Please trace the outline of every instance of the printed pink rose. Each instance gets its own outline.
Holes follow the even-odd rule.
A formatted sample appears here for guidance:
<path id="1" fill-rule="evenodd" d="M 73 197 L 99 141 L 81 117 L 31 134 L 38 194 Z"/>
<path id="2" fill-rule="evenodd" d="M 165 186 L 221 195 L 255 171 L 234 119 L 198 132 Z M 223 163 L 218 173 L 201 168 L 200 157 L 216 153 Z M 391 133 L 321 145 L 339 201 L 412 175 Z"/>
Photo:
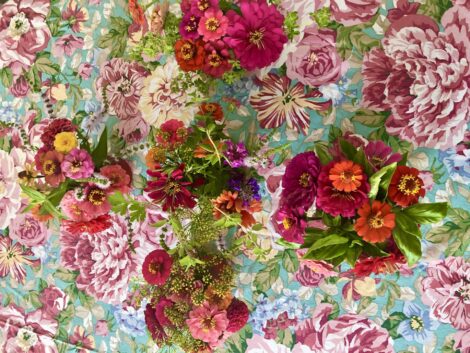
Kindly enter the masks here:
<path id="1" fill-rule="evenodd" d="M 50 0 L 20 0 L 18 1 L 10 1 L 0 6 L 0 67 L 11 67 L 15 75 L 20 75 L 23 69 L 27 70 L 33 64 L 37 52 L 45 50 L 51 37 L 50 31 L 45 21 L 45 19 L 49 12 Z"/>
<path id="2" fill-rule="evenodd" d="M 422 298 L 423 303 L 430 306 L 431 316 L 444 323 L 449 323 L 456 328 L 460 330 L 465 330 L 470 329 L 470 285 L 469 281 L 470 275 L 470 264 L 461 257 L 450 257 L 431 264 L 427 269 L 427 277 L 424 278 L 421 283 L 423 293 Z"/>
<path id="3" fill-rule="evenodd" d="M 91 75 L 93 68 L 93 66 L 89 63 L 81 63 L 78 68 L 78 74 L 83 78 L 81 79 L 87 80 Z"/>
<path id="4" fill-rule="evenodd" d="M 330 29 L 318 29 L 316 25 L 311 25 L 305 29 L 305 33 L 303 38 L 299 43 L 296 50 L 288 55 L 287 63 L 287 76 L 292 79 L 296 79 L 305 85 L 318 86 L 338 81 L 343 74 L 347 71 L 347 62 L 343 62 L 336 49 L 336 32 Z"/>
<path id="5" fill-rule="evenodd" d="M 60 237 L 61 249 L 61 264 L 65 267 L 72 270 L 78 270 L 79 274 L 76 281 L 77 287 L 98 300 L 111 304 L 122 303 L 126 298 L 129 280 L 136 270 L 136 263 L 133 252 L 128 242 L 127 223 L 122 217 L 114 215 L 111 219 L 113 224 L 110 228 L 94 234 L 84 233 L 71 234 L 62 228 Z"/>
<path id="6" fill-rule="evenodd" d="M 10 238 L 17 241 L 21 244 L 27 247 L 30 247 L 42 245 L 46 242 L 50 234 L 47 227 L 44 223 L 40 222 L 36 219 L 29 213 L 22 213 L 20 210 L 10 224 Z"/>
<path id="7" fill-rule="evenodd" d="M 10 88 L 10 91 L 14 97 L 22 97 L 26 96 L 29 91 L 29 87 L 30 87 L 26 80 L 24 76 L 19 76 Z"/>
<path id="8" fill-rule="evenodd" d="M 108 323 L 106 320 L 98 320 L 95 326 L 95 333 L 100 336 L 106 336 L 109 334 L 109 330 Z"/>
<path id="9" fill-rule="evenodd" d="M 43 304 L 42 308 L 44 315 L 53 318 L 56 316 L 67 307 L 69 298 L 62 290 L 57 287 L 53 286 L 49 286 L 43 290 L 38 300 Z"/>
<path id="10" fill-rule="evenodd" d="M 350 26 L 359 24 L 365 22 L 369 21 L 376 13 L 381 3 L 381 0 L 331 0 L 330 5 L 331 12 L 334 20 L 346 26 Z"/>
<path id="11" fill-rule="evenodd" d="M 57 332 L 58 324 L 56 320 L 47 317 L 43 315 L 43 311 L 40 309 L 29 313 L 25 313 L 24 309 L 13 304 L 8 305 L 10 306 L 4 307 L 0 306 L 0 339 L 0 351 L 8 353 L 58 353 L 57 347 L 53 338 Z"/>
<path id="12" fill-rule="evenodd" d="M 363 97 L 364 106 L 377 110 L 391 110 L 391 114 L 386 123 L 387 132 L 409 141 L 416 146 L 445 149 L 453 147 L 463 139 L 467 124 L 470 120 L 470 96 L 468 90 L 470 75 L 470 10 L 461 6 L 455 6 L 447 11 L 442 18 L 443 32 L 438 32 L 438 25 L 427 16 L 410 14 L 394 21 L 382 42 L 384 50 L 375 48 L 365 55 L 362 73 L 364 78 Z"/>
<path id="13" fill-rule="evenodd" d="M 295 274 L 296 280 L 302 285 L 308 287 L 315 287 L 319 285 L 325 278 L 333 276 L 337 276 L 337 272 L 333 271 L 333 266 L 323 261 L 311 260 L 306 260 L 302 258 L 306 251 L 305 249 L 300 249 L 296 251 L 299 258 L 299 267 Z"/>
<path id="14" fill-rule="evenodd" d="M 391 338 L 386 330 L 367 318 L 359 315 L 351 314 L 342 315 L 335 319 L 328 321 L 328 316 L 331 312 L 333 307 L 329 304 L 320 304 L 316 308 L 312 318 L 305 321 L 297 326 L 295 330 L 297 341 L 307 346 L 315 352 L 328 353 L 392 353 L 394 352 Z"/>

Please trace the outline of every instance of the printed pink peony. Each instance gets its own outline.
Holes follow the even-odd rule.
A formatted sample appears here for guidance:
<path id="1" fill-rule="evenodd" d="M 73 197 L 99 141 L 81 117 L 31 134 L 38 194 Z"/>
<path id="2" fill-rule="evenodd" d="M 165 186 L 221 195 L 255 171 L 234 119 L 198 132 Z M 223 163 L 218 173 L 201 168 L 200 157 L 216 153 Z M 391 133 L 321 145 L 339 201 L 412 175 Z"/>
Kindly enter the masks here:
<path id="1" fill-rule="evenodd" d="M 346 72 L 348 66 L 347 62 L 343 62 L 336 49 L 336 32 L 329 29 L 318 29 L 316 25 L 311 25 L 305 29 L 305 33 L 303 38 L 299 43 L 296 50 L 288 55 L 287 64 L 287 76 L 292 79 L 296 79 L 305 85 L 318 86 L 338 81 L 342 75 Z"/>
<path id="2" fill-rule="evenodd" d="M 10 222 L 10 231 L 9 235 L 12 240 L 15 240 L 19 243 L 27 247 L 30 247 L 42 245 L 46 242 L 50 234 L 48 228 L 44 223 L 40 222 L 34 217 L 29 213 L 24 213 L 19 211 L 14 219 Z"/>
<path id="3" fill-rule="evenodd" d="M 127 224 L 125 220 L 118 216 L 112 216 L 113 226 L 103 231 L 92 234 L 86 233 L 72 234 L 62 228 L 60 237 L 61 249 L 61 264 L 68 269 L 80 271 L 76 281 L 78 289 L 83 290 L 88 294 L 99 300 L 112 304 L 119 304 L 126 298 L 129 280 L 136 270 L 136 265 L 133 253 L 128 242 Z"/>
<path id="4" fill-rule="evenodd" d="M 470 95 L 468 95 L 468 83 L 470 79 L 470 26 L 470 10 L 462 6 L 455 6 L 447 11 L 442 18 L 443 32 L 438 32 L 438 25 L 431 18 L 411 13 L 393 21 L 382 43 L 384 49 L 375 48 L 365 55 L 362 73 L 364 78 L 363 95 L 363 105 L 376 110 L 391 110 L 391 114 L 386 123 L 386 128 L 389 133 L 411 142 L 416 146 L 444 149 L 453 147 L 463 139 L 467 124 L 470 120 Z M 397 9 L 401 11 L 416 11 L 417 7 L 413 9 Z"/>
<path id="5" fill-rule="evenodd" d="M 359 24 L 365 22 L 369 21 L 376 13 L 381 3 L 381 0 L 331 0 L 330 7 L 333 19 L 338 22 L 346 26 L 350 26 Z"/>
<path id="6" fill-rule="evenodd" d="M 15 75 L 20 75 L 23 69 L 27 70 L 34 63 L 37 52 L 45 50 L 52 35 L 45 21 L 46 17 L 49 13 L 50 1 L 46 0 L 21 0 L 17 1 L 10 1 L 0 6 L 0 67 L 10 67 L 13 71 Z"/>
<path id="7" fill-rule="evenodd" d="M 6 151 L 0 150 L 0 229 L 5 229 L 9 224 L 12 219 L 14 219 L 21 205 L 21 198 L 20 196 L 21 190 L 17 180 L 15 169 L 15 164 L 13 158 Z"/>
<path id="8" fill-rule="evenodd" d="M 331 304 L 320 304 L 316 308 L 312 318 L 305 321 L 297 326 L 295 330 L 297 341 L 307 346 L 315 352 L 328 353 L 393 353 L 392 340 L 386 330 L 367 318 L 359 315 L 351 314 L 342 315 L 335 319 L 328 321 L 328 317 L 333 308 Z"/>
<path id="9" fill-rule="evenodd" d="M 338 275 L 333 269 L 332 265 L 324 261 L 310 260 L 306 260 L 302 258 L 306 251 L 305 249 L 300 249 L 296 251 L 299 258 L 299 267 L 295 273 L 295 277 L 298 282 L 302 285 L 308 287 L 315 287 L 322 283 L 325 278 Z"/>
<path id="10" fill-rule="evenodd" d="M 69 298 L 61 289 L 55 286 L 49 286 L 44 289 L 40 295 L 39 300 L 42 304 L 42 308 L 44 315 L 53 318 L 66 308 L 68 304 Z"/>
<path id="11" fill-rule="evenodd" d="M 431 315 L 441 322 L 448 323 L 460 330 L 465 330 L 470 329 L 470 285 L 469 281 L 470 275 L 470 264 L 461 257 L 449 257 L 434 263 L 430 264 L 427 270 L 427 276 L 422 280 L 421 285 L 423 294 L 422 299 L 423 303 L 430 306 Z"/>

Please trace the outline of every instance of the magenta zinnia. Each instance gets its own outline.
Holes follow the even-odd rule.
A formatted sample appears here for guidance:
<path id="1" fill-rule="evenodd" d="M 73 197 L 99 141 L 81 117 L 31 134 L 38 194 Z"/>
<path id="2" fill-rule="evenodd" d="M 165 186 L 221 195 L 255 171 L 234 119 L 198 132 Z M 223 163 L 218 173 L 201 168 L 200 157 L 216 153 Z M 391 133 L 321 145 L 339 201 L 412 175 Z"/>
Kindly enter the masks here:
<path id="1" fill-rule="evenodd" d="M 178 169 L 174 170 L 171 174 L 167 174 L 161 171 L 154 171 L 148 170 L 147 173 L 156 180 L 149 181 L 145 190 L 150 198 L 161 204 L 164 211 L 171 209 L 172 211 L 179 207 L 193 208 L 196 204 L 194 197 L 187 188 L 189 186 L 193 184 L 190 182 L 183 181 L 184 175 L 184 166 L 180 166 Z"/>
<path id="2" fill-rule="evenodd" d="M 284 17 L 276 8 L 274 5 L 268 5 L 265 0 L 251 1 L 243 0 L 240 5 L 241 15 L 232 10 L 227 13 L 229 24 L 225 41 L 234 51 L 236 56 L 240 61 L 240 65 L 245 69 L 251 71 L 256 69 L 265 67 L 274 62 L 279 58 L 284 45 L 288 39 L 283 30 Z"/>
<path id="3" fill-rule="evenodd" d="M 262 128 L 276 128 L 286 123 L 289 128 L 293 128 L 298 131 L 306 135 L 308 131 L 310 124 L 309 110 L 325 110 L 331 105 L 331 101 L 318 102 L 313 99 L 323 96 L 318 90 L 314 89 L 307 93 L 304 85 L 298 82 L 293 86 L 291 86 L 291 80 L 285 76 L 281 77 L 271 73 L 262 80 L 257 82 L 260 87 L 260 91 L 250 97 L 250 103 L 257 112 L 259 121 Z"/>

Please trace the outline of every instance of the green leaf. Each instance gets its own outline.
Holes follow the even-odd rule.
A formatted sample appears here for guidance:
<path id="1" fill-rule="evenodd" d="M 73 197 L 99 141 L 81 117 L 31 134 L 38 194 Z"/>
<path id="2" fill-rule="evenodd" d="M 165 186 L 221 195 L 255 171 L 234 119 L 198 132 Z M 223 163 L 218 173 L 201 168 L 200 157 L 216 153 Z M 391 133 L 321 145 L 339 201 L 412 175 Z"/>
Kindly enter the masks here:
<path id="1" fill-rule="evenodd" d="M 386 116 L 383 112 L 377 112 L 370 110 L 365 109 L 361 109 L 357 111 L 356 111 L 354 116 L 350 119 L 354 122 L 357 122 L 368 127 L 379 127 L 383 126 L 387 118 L 387 114 Z"/>
<path id="2" fill-rule="evenodd" d="M 370 190 L 368 195 L 370 199 L 374 200 L 376 197 L 380 186 L 385 192 L 387 191 L 392 177 L 397 167 L 397 162 L 390 164 L 379 170 L 374 174 L 371 177 L 369 181 L 370 185 Z"/>
<path id="3" fill-rule="evenodd" d="M 39 299 L 40 296 L 38 291 L 29 291 L 27 295 L 26 296 L 26 300 L 31 303 L 32 306 L 37 309 L 38 307 L 39 309 L 42 305 L 42 304 Z"/>
<path id="4" fill-rule="evenodd" d="M 440 203 L 416 204 L 409 207 L 403 210 L 402 212 L 419 224 L 430 224 L 438 222 L 442 220 L 446 216 L 448 208 L 448 204 L 444 202 Z"/>
<path id="5" fill-rule="evenodd" d="M 356 147 L 355 147 L 350 143 L 344 139 L 341 139 L 339 140 L 341 149 L 343 153 L 348 159 L 352 161 L 355 158 L 357 151 Z"/>
<path id="6" fill-rule="evenodd" d="M 325 165 L 332 161 L 332 157 L 330 153 L 329 152 L 328 147 L 329 146 L 324 143 L 315 143 L 315 152 L 320 161 L 322 165 Z"/>
<path id="7" fill-rule="evenodd" d="M 397 339 L 401 337 L 401 335 L 397 333 L 397 330 L 399 325 L 403 320 L 407 319 L 407 317 L 404 313 L 400 312 L 395 312 L 390 315 L 388 319 L 383 322 L 382 327 L 385 328 L 393 339 Z"/>
<path id="8" fill-rule="evenodd" d="M 146 216 L 146 212 L 145 205 L 137 201 L 133 201 L 130 206 L 129 208 L 130 214 L 130 218 L 131 222 L 137 221 L 138 222 L 142 222 L 145 220 Z"/>
<path id="9" fill-rule="evenodd" d="M 275 243 L 287 249 L 299 249 L 301 246 L 301 244 L 289 242 L 282 238 L 278 239 Z"/>
<path id="10" fill-rule="evenodd" d="M 106 126 L 101 135 L 98 143 L 92 153 L 92 158 L 96 167 L 98 168 L 102 166 L 103 162 L 106 160 L 108 153 L 108 148 L 107 143 L 108 139 L 107 128 Z"/>
<path id="11" fill-rule="evenodd" d="M 128 32 L 128 28 L 131 24 L 131 22 L 121 17 L 112 16 L 111 18 L 110 29 L 108 33 L 100 37 L 98 41 L 98 47 L 105 49 L 111 48 L 110 57 L 121 57 L 124 53 L 127 43 Z"/>
<path id="12" fill-rule="evenodd" d="M 39 291 L 41 292 L 46 288 L 48 287 L 48 283 L 44 280 L 43 279 L 39 279 Z"/>
<path id="13" fill-rule="evenodd" d="M 63 282 L 74 283 L 79 274 L 78 271 L 72 271 L 61 268 L 58 268 L 54 274 L 54 277 L 59 279 L 63 281 Z"/>
<path id="14" fill-rule="evenodd" d="M 60 71 L 60 67 L 59 65 L 54 63 L 47 57 L 38 57 L 34 64 L 34 65 L 40 73 L 41 72 L 51 75 L 55 75 L 59 73 Z"/>
<path id="15" fill-rule="evenodd" d="M 425 0 L 419 7 L 418 13 L 434 18 L 436 21 L 440 22 L 441 18 L 446 11 L 453 6 L 452 1 L 450 0 Z"/>
<path id="16" fill-rule="evenodd" d="M 295 272 L 298 268 L 299 264 L 298 258 L 296 252 L 293 250 L 285 250 L 283 254 L 282 263 L 287 272 L 291 273 Z"/>
<path id="17" fill-rule="evenodd" d="M 196 266 L 198 264 L 204 264 L 204 262 L 196 258 L 186 255 L 186 256 L 179 260 L 179 262 L 181 266 L 185 266 L 187 271 L 190 267 Z"/>
<path id="18" fill-rule="evenodd" d="M 421 245 L 421 234 L 417 225 L 414 221 L 401 212 L 397 212 L 395 220 L 396 226 L 393 232 L 393 237 L 398 247 L 403 254 L 406 258 L 409 266 L 413 265 L 420 259 L 422 254 Z"/>
<path id="19" fill-rule="evenodd" d="M 6 67 L 1 69 L 0 70 L 0 79 L 3 85 L 3 86 L 7 88 L 11 86 L 13 82 L 13 76 L 12 71 L 10 68 Z"/>
<path id="20" fill-rule="evenodd" d="M 362 251 L 362 247 L 355 245 L 351 247 L 346 251 L 346 258 L 347 262 L 352 266 L 353 268 L 359 256 L 361 255 Z"/>
<path id="21" fill-rule="evenodd" d="M 349 239 L 336 234 L 331 234 L 323 238 L 319 239 L 316 242 L 315 241 L 311 247 L 311 250 L 316 250 L 320 249 L 324 247 L 327 247 L 335 245 L 345 244 L 345 243 L 349 242 Z"/>
<path id="22" fill-rule="evenodd" d="M 334 126 L 330 126 L 328 137 L 328 139 L 330 143 L 336 141 L 338 138 L 342 136 L 342 130 Z"/>
<path id="23" fill-rule="evenodd" d="M 127 213 L 128 207 L 128 202 L 122 193 L 118 191 L 115 191 L 114 193 L 108 196 L 108 201 L 111 205 L 112 211 L 116 213 L 121 215 L 125 215 Z"/>
<path id="24" fill-rule="evenodd" d="M 265 292 L 271 288 L 274 282 L 278 279 L 280 271 L 280 264 L 277 260 L 269 262 L 267 267 L 256 274 L 254 281 L 256 288 L 260 291 Z"/>
<path id="25" fill-rule="evenodd" d="M 355 31 L 351 33 L 350 39 L 353 46 L 359 53 L 363 54 L 366 52 L 370 51 L 373 47 L 377 47 L 380 46 L 380 41 L 379 39 L 375 39 L 369 36 L 364 32 L 361 30 L 357 31 Z"/>

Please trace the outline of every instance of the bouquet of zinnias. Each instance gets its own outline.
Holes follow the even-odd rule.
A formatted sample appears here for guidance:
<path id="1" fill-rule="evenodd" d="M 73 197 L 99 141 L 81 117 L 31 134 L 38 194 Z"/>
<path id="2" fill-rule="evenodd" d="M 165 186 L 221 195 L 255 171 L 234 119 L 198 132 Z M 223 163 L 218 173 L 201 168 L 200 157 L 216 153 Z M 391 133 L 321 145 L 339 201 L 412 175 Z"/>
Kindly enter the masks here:
<path id="1" fill-rule="evenodd" d="M 421 238 L 420 225 L 437 222 L 444 218 L 447 212 L 447 203 L 419 203 L 419 199 L 425 195 L 424 172 L 406 166 L 406 155 L 395 152 L 381 141 L 368 141 L 356 136 L 341 136 L 331 144 L 318 143 L 315 147 L 315 151 L 309 151 L 296 155 L 287 166 L 282 181 L 282 191 L 280 206 L 273 217 L 273 222 L 285 241 L 298 244 L 307 249 L 303 258 L 314 260 L 323 260 L 337 266 L 346 261 L 357 274 L 395 270 L 397 265 L 407 262 L 410 266 L 421 258 Z"/>

